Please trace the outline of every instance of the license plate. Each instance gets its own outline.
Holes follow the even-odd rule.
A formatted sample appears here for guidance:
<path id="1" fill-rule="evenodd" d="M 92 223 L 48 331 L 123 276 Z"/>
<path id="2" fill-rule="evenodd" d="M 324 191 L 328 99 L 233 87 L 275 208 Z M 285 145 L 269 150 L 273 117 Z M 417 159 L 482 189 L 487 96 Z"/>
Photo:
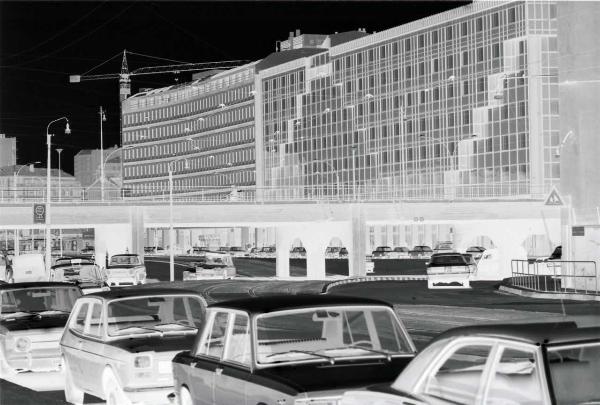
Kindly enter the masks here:
<path id="1" fill-rule="evenodd" d="M 158 364 L 158 372 L 161 374 L 171 373 L 172 371 L 171 361 L 160 361 Z"/>

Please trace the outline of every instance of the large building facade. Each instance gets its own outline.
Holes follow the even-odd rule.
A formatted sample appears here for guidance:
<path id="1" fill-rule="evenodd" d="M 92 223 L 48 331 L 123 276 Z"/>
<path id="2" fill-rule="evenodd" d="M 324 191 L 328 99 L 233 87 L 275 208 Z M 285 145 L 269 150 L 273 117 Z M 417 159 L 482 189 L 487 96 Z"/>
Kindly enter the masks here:
<path id="1" fill-rule="evenodd" d="M 559 181 L 559 159 L 554 152 L 559 144 L 557 12 L 555 2 L 485 1 L 472 4 L 374 34 L 335 44 L 335 34 L 320 45 L 281 52 L 296 52 L 296 58 L 278 58 L 282 63 L 267 63 L 267 57 L 257 65 L 256 86 L 259 91 L 256 98 L 257 182 L 267 196 L 333 196 L 365 199 L 392 198 L 441 199 L 544 195 Z"/>
<path id="2" fill-rule="evenodd" d="M 211 198 L 231 196 L 233 191 L 242 198 L 245 193 L 253 194 L 254 190 L 245 191 L 247 187 L 255 185 L 254 106 L 254 64 L 249 64 L 185 84 L 141 92 L 123 102 L 123 186 L 129 196 L 167 195 L 169 191 L 168 175 L 170 169 L 173 174 L 173 191 L 176 196 L 206 195 Z"/>

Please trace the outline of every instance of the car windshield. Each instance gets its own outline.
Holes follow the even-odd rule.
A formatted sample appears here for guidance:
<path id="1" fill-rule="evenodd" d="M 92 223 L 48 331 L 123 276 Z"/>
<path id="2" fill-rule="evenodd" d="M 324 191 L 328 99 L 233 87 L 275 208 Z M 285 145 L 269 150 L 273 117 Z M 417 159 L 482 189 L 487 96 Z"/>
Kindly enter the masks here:
<path id="1" fill-rule="evenodd" d="M 110 265 L 136 265 L 140 264 L 139 258 L 136 256 L 113 256 L 110 261 Z"/>
<path id="2" fill-rule="evenodd" d="M 430 267 L 437 266 L 465 266 L 467 263 L 465 257 L 459 253 L 455 255 L 442 255 L 438 256 L 434 255 L 431 257 L 429 265 Z"/>
<path id="3" fill-rule="evenodd" d="M 391 309 L 383 306 L 358 306 L 354 307 L 327 307 L 293 310 L 261 315 L 257 317 L 256 361 L 260 365 L 277 365 L 302 361 L 335 361 L 339 359 L 369 356 L 384 357 L 395 355 L 413 353 L 412 344 Z"/>
<path id="4" fill-rule="evenodd" d="M 592 343 L 583 343 L 549 348 L 547 352 L 550 375 L 552 382 L 553 389 L 557 404 L 596 404 L 600 402 L 600 386 L 597 380 L 600 367 L 600 340 Z"/>
<path id="5" fill-rule="evenodd" d="M 194 296 L 178 295 L 174 296 L 159 296 L 139 297 L 115 300 L 108 303 L 108 335 L 113 336 L 122 336 L 134 334 L 155 333 L 163 334 L 168 332 L 172 333 L 191 332 L 195 333 L 200 325 L 204 315 L 203 307 L 199 298 Z"/>
<path id="6" fill-rule="evenodd" d="M 38 314 L 50 311 L 57 311 L 61 313 L 69 314 L 76 300 L 81 294 L 79 288 L 72 286 L 66 287 L 46 287 L 28 288 L 5 290 L 0 293 L 0 315 L 3 317 L 34 313 Z"/>
<path id="7" fill-rule="evenodd" d="M 83 264 L 85 265 L 64 266 L 58 267 L 55 271 L 55 281 L 72 281 L 95 282 L 102 280 L 102 275 L 97 266 L 93 264 Z"/>

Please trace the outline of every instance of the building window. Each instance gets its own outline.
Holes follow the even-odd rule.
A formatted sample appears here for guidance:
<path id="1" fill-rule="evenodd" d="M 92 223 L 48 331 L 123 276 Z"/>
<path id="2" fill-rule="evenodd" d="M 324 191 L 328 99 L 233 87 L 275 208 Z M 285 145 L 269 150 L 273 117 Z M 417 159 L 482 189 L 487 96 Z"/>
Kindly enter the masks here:
<path id="1" fill-rule="evenodd" d="M 500 44 L 498 43 L 494 43 L 492 46 L 492 57 L 495 58 L 499 58 L 500 56 Z"/>
<path id="2" fill-rule="evenodd" d="M 453 39 L 453 28 L 454 27 L 450 26 L 446 28 L 446 40 L 450 40 Z"/>
<path id="3" fill-rule="evenodd" d="M 425 41 L 424 34 L 422 34 L 418 36 L 418 46 L 419 48 L 423 48 L 425 45 Z"/>
<path id="4" fill-rule="evenodd" d="M 454 56 L 452 55 L 448 55 L 446 59 L 446 64 L 447 64 L 446 68 L 449 69 L 455 68 L 454 67 Z"/>
<path id="5" fill-rule="evenodd" d="M 476 52 L 477 56 L 477 62 L 482 62 L 484 59 L 484 51 L 483 47 L 479 47 Z"/>
<path id="6" fill-rule="evenodd" d="M 483 30 L 483 21 L 482 17 L 478 17 L 476 21 L 476 31 L 479 32 Z"/>
<path id="7" fill-rule="evenodd" d="M 461 25 L 461 35 L 463 36 L 467 36 L 468 27 L 468 23 L 466 22 L 462 22 Z"/>
<path id="8" fill-rule="evenodd" d="M 462 65 L 467 67 L 469 58 L 468 51 L 464 51 L 462 54 Z"/>
<path id="9" fill-rule="evenodd" d="M 508 11 L 508 23 L 514 23 L 516 20 L 516 12 L 515 8 L 510 8 Z"/>
<path id="10" fill-rule="evenodd" d="M 469 93 L 469 83 L 466 79 L 463 83 L 463 95 L 468 95 Z"/>
<path id="11" fill-rule="evenodd" d="M 405 51 L 410 51 L 411 49 L 411 39 L 409 38 L 408 37 L 405 41 Z"/>
<path id="12" fill-rule="evenodd" d="M 439 69 L 439 59 L 436 58 L 432 60 L 432 69 L 434 73 L 437 73 Z"/>
<path id="13" fill-rule="evenodd" d="M 438 42 L 438 31 L 436 30 L 431 33 L 431 38 L 432 44 L 437 44 Z"/>
<path id="14" fill-rule="evenodd" d="M 499 17 L 498 13 L 495 13 L 491 15 L 492 21 L 492 27 L 498 27 L 499 25 Z"/>

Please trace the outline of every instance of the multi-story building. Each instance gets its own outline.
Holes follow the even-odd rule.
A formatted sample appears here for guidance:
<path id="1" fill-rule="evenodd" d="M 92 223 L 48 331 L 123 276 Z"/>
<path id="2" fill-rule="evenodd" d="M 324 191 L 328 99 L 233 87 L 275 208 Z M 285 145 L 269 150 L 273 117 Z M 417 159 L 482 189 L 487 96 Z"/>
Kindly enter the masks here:
<path id="1" fill-rule="evenodd" d="M 105 179 L 117 184 L 121 184 L 121 151 L 118 151 L 118 147 L 114 146 L 103 150 L 103 158 L 100 149 L 88 149 L 79 151 L 74 158 L 74 176 L 80 183 L 82 187 L 88 187 L 99 182 L 101 175 L 101 165 L 105 162 L 104 167 Z"/>
<path id="2" fill-rule="evenodd" d="M 0 134 L 0 167 L 15 165 L 16 163 L 16 138 L 7 138 L 4 134 Z"/>
<path id="3" fill-rule="evenodd" d="M 245 187 L 255 185 L 254 102 L 254 62 L 246 65 L 187 83 L 138 93 L 123 102 L 123 184 L 131 196 L 166 195 L 169 191 L 168 176 L 170 169 L 173 174 L 173 189 L 175 195 L 207 195 L 228 197 L 234 195 L 243 199 Z"/>
<path id="4" fill-rule="evenodd" d="M 256 128 L 257 138 L 257 185 L 268 190 L 264 197 L 286 195 L 385 198 L 451 199 L 544 194 L 559 180 L 559 160 L 554 151 L 560 142 L 558 108 L 557 8 L 554 1 L 481 1 L 377 33 L 353 39 L 317 36 L 312 43 L 296 37 L 280 49 L 289 49 L 263 59 L 257 66 Z"/>
<path id="5" fill-rule="evenodd" d="M 7 200 L 13 199 L 18 200 L 38 200 L 45 197 L 46 191 L 47 172 L 45 168 L 36 168 L 32 166 L 15 165 L 13 166 L 0 167 L 0 199 Z M 68 173 L 55 169 L 51 169 L 51 195 L 53 200 L 63 200 L 67 201 L 80 200 L 82 195 L 82 187 L 75 177 Z"/>

